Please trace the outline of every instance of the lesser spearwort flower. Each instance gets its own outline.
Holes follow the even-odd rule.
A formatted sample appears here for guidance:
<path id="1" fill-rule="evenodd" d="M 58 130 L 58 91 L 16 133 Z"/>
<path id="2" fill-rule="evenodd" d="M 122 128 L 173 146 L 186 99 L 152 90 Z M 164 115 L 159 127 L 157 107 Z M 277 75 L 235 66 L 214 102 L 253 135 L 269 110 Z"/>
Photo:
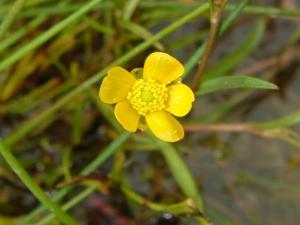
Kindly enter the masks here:
<path id="1" fill-rule="evenodd" d="M 116 104 L 114 111 L 115 116 L 119 123 L 128 131 L 135 132 L 140 126 L 143 123 L 141 117 L 144 117 L 146 123 L 155 136 L 164 141 L 171 142 L 176 142 L 184 137 L 184 130 L 182 126 L 171 114 L 178 117 L 183 117 L 191 110 L 192 104 L 195 98 L 191 89 L 187 86 L 181 83 L 178 79 L 184 72 L 184 66 L 175 58 L 163 52 L 154 52 L 147 57 L 145 61 L 141 79 L 137 79 L 134 74 L 121 67 L 113 67 L 108 70 L 108 75 L 104 78 L 99 91 L 100 100 L 108 104 Z"/>

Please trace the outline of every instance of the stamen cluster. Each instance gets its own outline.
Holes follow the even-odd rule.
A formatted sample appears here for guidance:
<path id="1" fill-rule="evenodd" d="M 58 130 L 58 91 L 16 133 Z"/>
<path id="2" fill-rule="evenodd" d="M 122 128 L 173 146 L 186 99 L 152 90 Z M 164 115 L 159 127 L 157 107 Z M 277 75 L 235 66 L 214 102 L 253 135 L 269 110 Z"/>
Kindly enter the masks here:
<path id="1" fill-rule="evenodd" d="M 140 79 L 138 80 L 137 80 L 132 89 L 129 93 L 128 92 L 127 98 L 131 103 L 133 108 L 136 109 L 139 114 L 144 116 L 149 113 L 164 109 L 165 107 L 165 103 L 167 99 L 167 89 L 166 85 L 162 84 L 159 83 L 152 79 Z"/>

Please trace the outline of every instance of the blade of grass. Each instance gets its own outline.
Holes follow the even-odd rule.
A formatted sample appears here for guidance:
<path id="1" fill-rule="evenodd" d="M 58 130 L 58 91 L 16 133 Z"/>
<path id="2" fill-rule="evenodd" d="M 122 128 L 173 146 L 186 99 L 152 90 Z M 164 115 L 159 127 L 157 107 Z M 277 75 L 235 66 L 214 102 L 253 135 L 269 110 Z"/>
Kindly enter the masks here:
<path id="1" fill-rule="evenodd" d="M 121 65 L 128 61 L 132 58 L 140 53 L 159 40 L 173 31 L 177 28 L 204 12 L 208 9 L 208 4 L 205 4 L 165 28 L 151 38 L 145 41 L 127 53 L 110 64 L 87 80 L 83 82 L 79 86 L 69 93 L 63 97 L 45 111 L 34 117 L 32 120 L 26 121 L 14 132 L 8 137 L 7 142 L 10 145 L 15 143 L 22 138 L 29 132 L 41 123 L 48 117 L 56 112 L 73 98 L 80 94 L 91 86 L 97 82 L 106 74 L 106 70 L 110 67 L 117 65 Z"/>
<path id="2" fill-rule="evenodd" d="M 263 80 L 249 76 L 225 76 L 217 78 L 211 79 L 205 82 L 203 82 L 196 94 L 199 96 L 199 95 L 203 95 L 214 92 L 222 90 L 235 89 L 239 88 L 248 89 L 279 89 L 276 85 L 264 80 Z"/>
<path id="3" fill-rule="evenodd" d="M 25 170 L 19 162 L 11 152 L 11 151 L 4 142 L 0 138 L 0 152 L 8 164 L 31 192 L 49 211 L 54 213 L 57 218 L 66 225 L 78 225 L 80 224 L 62 210 L 58 205 L 49 199 L 43 190 L 39 187 Z"/>
<path id="4" fill-rule="evenodd" d="M 24 46 L 0 62 L 0 72 L 7 68 L 25 55 L 32 50 L 38 47 L 47 41 L 61 31 L 66 27 L 71 24 L 73 23 L 90 10 L 96 5 L 100 3 L 103 0 L 92 0 L 87 4 L 83 7 L 69 16 L 65 19 L 54 26 Z"/>

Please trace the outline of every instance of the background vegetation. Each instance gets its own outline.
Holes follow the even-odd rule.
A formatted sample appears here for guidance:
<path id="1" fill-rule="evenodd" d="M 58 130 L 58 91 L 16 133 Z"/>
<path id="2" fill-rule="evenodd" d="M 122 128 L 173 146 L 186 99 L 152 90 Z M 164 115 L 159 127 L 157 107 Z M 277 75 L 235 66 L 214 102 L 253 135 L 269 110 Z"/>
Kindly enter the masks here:
<path id="1" fill-rule="evenodd" d="M 120 225 L 139 224 L 198 224 L 253 225 L 282 224 L 297 225 L 300 218 L 299 212 L 300 128 L 300 68 L 299 64 L 300 22 L 300 6 L 297 0 L 255 1 L 132 0 L 59 0 L 0 0 L 0 225 L 83 224 L 116 224 Z M 195 85 L 197 100 L 190 115 L 180 121 L 185 125 L 186 136 L 184 140 L 175 144 L 164 143 L 146 133 L 128 134 L 117 123 L 113 116 L 111 107 L 100 103 L 98 96 L 99 85 L 108 68 L 114 65 L 121 65 L 129 69 L 142 66 L 146 56 L 153 51 L 165 51 L 179 58 L 185 65 L 184 83 Z"/>

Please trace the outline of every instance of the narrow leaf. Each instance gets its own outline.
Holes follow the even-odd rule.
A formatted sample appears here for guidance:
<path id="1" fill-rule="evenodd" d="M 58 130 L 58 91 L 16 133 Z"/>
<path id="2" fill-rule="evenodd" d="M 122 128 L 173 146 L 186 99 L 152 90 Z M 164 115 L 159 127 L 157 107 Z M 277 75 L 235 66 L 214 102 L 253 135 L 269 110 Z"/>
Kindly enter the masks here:
<path id="1" fill-rule="evenodd" d="M 276 85 L 264 80 L 263 80 L 249 76 L 225 76 L 223 77 L 215 78 L 207 81 L 202 84 L 197 92 L 197 95 L 203 95 L 217 91 L 231 89 L 243 88 L 252 89 L 279 89 Z"/>

